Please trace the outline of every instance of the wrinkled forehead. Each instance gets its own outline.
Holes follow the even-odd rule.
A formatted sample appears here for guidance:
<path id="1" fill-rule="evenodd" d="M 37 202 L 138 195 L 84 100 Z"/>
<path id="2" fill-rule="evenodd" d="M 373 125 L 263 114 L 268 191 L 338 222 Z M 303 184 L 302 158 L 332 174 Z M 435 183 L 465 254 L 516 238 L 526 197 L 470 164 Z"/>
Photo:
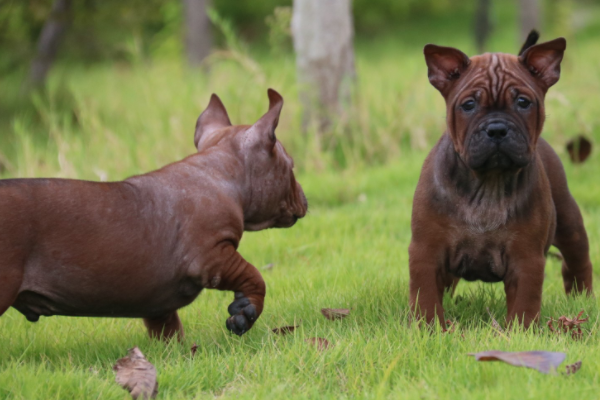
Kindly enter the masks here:
<path id="1" fill-rule="evenodd" d="M 524 66 L 515 55 L 500 53 L 485 53 L 485 54 L 472 57 L 471 62 L 466 72 L 456 85 L 452 92 L 451 98 L 453 103 L 460 100 L 465 96 L 471 96 L 477 94 L 484 95 L 488 102 L 495 103 L 502 103 L 506 97 L 507 91 L 514 95 L 523 93 L 533 97 L 543 96 L 541 92 L 535 84 L 534 79 Z"/>

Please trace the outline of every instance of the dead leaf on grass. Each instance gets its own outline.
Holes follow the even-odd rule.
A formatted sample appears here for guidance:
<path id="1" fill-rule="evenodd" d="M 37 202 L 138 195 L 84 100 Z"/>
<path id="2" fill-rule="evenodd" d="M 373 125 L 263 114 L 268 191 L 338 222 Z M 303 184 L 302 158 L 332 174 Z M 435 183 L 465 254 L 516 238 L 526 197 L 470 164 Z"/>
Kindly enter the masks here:
<path id="1" fill-rule="evenodd" d="M 195 343 L 194 343 L 191 348 L 192 359 L 194 357 L 197 351 L 198 347 L 199 346 Z"/>
<path id="2" fill-rule="evenodd" d="M 534 351 L 522 352 L 487 351 L 486 352 L 470 353 L 478 361 L 502 361 L 514 366 L 521 366 L 538 370 L 538 371 L 546 374 L 556 370 L 559 365 L 563 362 L 566 356 L 565 353 L 559 352 Z"/>
<path id="3" fill-rule="evenodd" d="M 457 323 L 454 322 L 449 319 L 447 320 L 446 321 L 446 328 L 444 331 L 444 333 L 454 333 L 456 329 Z"/>
<path id="4" fill-rule="evenodd" d="M 262 270 L 272 270 L 275 264 L 274 263 L 270 263 L 262 267 Z"/>
<path id="5" fill-rule="evenodd" d="M 559 251 L 548 251 L 547 255 L 550 257 L 552 257 L 560 261 L 562 261 L 565 259 Z"/>
<path id="6" fill-rule="evenodd" d="M 118 360 L 112 369 L 117 372 L 115 379 L 117 383 L 130 392 L 133 399 L 145 399 L 154 398 L 158 392 L 158 383 L 156 377 L 156 368 L 149 362 L 148 362 L 137 346 L 128 351 L 128 355 Z"/>
<path id="7" fill-rule="evenodd" d="M 350 314 L 350 310 L 348 309 L 338 309 L 324 308 L 320 310 L 322 311 L 321 312 L 325 317 L 326 318 L 330 320 L 337 320 L 342 319 L 346 317 Z"/>
<path id="8" fill-rule="evenodd" d="M 296 330 L 295 329 L 299 327 L 299 325 L 294 325 L 292 326 L 286 326 L 275 328 L 272 329 L 272 332 L 279 335 L 285 335 L 291 333 L 292 333 Z"/>
<path id="9" fill-rule="evenodd" d="M 504 331 L 500 324 L 498 322 L 494 317 L 489 309 L 489 307 L 486 307 L 486 309 L 491 319 L 491 323 L 493 328 L 496 330 L 501 333 L 504 333 Z"/>
<path id="10" fill-rule="evenodd" d="M 572 375 L 576 373 L 576 372 L 580 370 L 582 363 L 582 361 L 581 360 L 566 366 L 566 370 L 565 375 Z"/>
<path id="11" fill-rule="evenodd" d="M 328 349 L 332 346 L 329 341 L 323 338 L 309 338 L 305 340 L 306 342 L 315 346 L 316 346 L 319 351 L 322 351 Z"/>
<path id="12" fill-rule="evenodd" d="M 580 325 L 588 321 L 589 317 L 581 318 L 584 312 L 582 309 L 577 316 L 573 318 L 569 318 L 563 315 L 556 320 L 551 316 L 547 324 L 547 325 L 551 332 L 558 334 L 570 332 L 573 339 L 578 340 L 583 337 L 583 333 Z M 554 322 L 558 323 L 556 327 L 554 327 Z"/>
<path id="13" fill-rule="evenodd" d="M 566 148 L 569 154 L 570 158 L 573 163 L 582 163 L 590 156 L 592 149 L 592 145 L 590 141 L 583 136 L 580 135 L 570 140 L 567 144 Z"/>

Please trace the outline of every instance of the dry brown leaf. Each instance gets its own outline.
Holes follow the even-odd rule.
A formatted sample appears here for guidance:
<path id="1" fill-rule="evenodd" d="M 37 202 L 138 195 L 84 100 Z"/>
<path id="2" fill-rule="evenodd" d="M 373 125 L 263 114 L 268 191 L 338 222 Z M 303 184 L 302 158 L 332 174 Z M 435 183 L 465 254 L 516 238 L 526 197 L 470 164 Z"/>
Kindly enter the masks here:
<path id="1" fill-rule="evenodd" d="M 322 351 L 332 347 L 332 346 L 329 341 L 323 338 L 309 338 L 305 340 L 306 342 L 313 345 L 317 347 L 318 350 Z"/>
<path id="2" fill-rule="evenodd" d="M 444 333 L 454 333 L 456 329 L 456 326 L 457 324 L 449 319 L 447 320 L 446 321 L 446 328 L 444 331 Z"/>
<path id="3" fill-rule="evenodd" d="M 567 375 L 571 375 L 576 373 L 581 368 L 582 362 L 581 360 L 566 366 L 566 370 L 565 374 Z"/>
<path id="4" fill-rule="evenodd" d="M 275 328 L 272 329 L 272 332 L 276 334 L 283 335 L 290 334 L 288 333 L 293 333 L 298 326 L 299 325 L 295 325 L 291 326 L 286 326 Z"/>
<path id="5" fill-rule="evenodd" d="M 490 311 L 488 307 L 486 307 L 486 309 L 491 319 L 491 323 L 493 328 L 499 332 L 502 333 L 504 333 L 504 331 L 500 324 L 499 324 Z"/>
<path id="6" fill-rule="evenodd" d="M 502 361 L 514 366 L 521 366 L 538 370 L 538 371 L 546 374 L 556 369 L 564 360 L 566 356 L 563 352 L 532 351 L 526 352 L 514 352 L 492 351 L 488 351 L 486 352 L 473 353 L 469 354 L 475 357 L 477 361 Z"/>
<path id="7" fill-rule="evenodd" d="M 592 145 L 590 141 L 583 136 L 579 135 L 571 140 L 567 143 L 566 148 L 569 154 L 570 158 L 573 163 L 582 163 L 590 156 L 592 149 Z"/>
<path id="8" fill-rule="evenodd" d="M 558 334 L 570 332 L 573 339 L 578 340 L 583 337 L 583 333 L 580 325 L 588 321 L 589 317 L 585 318 L 581 318 L 584 312 L 582 309 L 577 316 L 573 318 L 569 318 L 563 315 L 556 320 L 551 316 L 547 324 L 547 325 L 551 332 Z M 557 322 L 557 327 L 554 327 L 554 322 Z"/>
<path id="9" fill-rule="evenodd" d="M 270 263 L 262 267 L 262 270 L 272 270 L 275 264 L 274 263 Z"/>
<path id="10" fill-rule="evenodd" d="M 565 259 L 559 251 L 548 251 L 547 255 L 550 257 L 552 257 L 560 261 L 562 261 Z"/>
<path id="11" fill-rule="evenodd" d="M 327 319 L 331 320 L 335 320 L 342 319 L 346 317 L 350 314 L 350 310 L 348 309 L 340 309 L 322 308 L 321 312 Z"/>
<path id="12" fill-rule="evenodd" d="M 118 360 L 113 368 L 116 372 L 116 382 L 131 393 L 132 399 L 145 399 L 154 398 L 158 392 L 158 384 L 156 376 L 156 368 L 149 362 L 148 362 L 137 346 L 128 351 L 128 355 Z"/>
<path id="13" fill-rule="evenodd" d="M 195 343 L 194 343 L 191 348 L 192 359 L 194 357 L 197 351 L 198 347 L 199 346 Z"/>

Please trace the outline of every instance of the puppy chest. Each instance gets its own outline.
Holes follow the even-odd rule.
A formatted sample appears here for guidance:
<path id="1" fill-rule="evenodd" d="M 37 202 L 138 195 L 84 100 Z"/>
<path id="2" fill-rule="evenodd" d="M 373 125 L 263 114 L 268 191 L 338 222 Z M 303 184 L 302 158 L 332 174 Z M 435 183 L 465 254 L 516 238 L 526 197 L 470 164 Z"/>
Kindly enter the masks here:
<path id="1" fill-rule="evenodd" d="M 447 270 L 455 276 L 470 281 L 480 280 L 486 282 L 497 282 L 502 281 L 506 273 L 508 265 L 508 259 L 506 251 L 506 245 L 503 241 L 499 240 L 494 241 L 493 238 L 489 238 L 485 237 L 465 237 L 455 243 L 448 251 L 446 265 Z"/>

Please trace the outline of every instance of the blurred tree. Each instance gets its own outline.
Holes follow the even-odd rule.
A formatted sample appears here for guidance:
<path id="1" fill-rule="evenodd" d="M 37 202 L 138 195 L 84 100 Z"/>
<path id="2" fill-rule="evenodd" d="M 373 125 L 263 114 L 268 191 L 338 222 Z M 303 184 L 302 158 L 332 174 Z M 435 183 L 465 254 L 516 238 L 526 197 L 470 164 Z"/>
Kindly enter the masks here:
<path id="1" fill-rule="evenodd" d="M 332 115 L 340 115 L 350 102 L 351 87 L 355 78 L 353 39 L 353 25 L 350 0 L 294 0 L 293 7 L 292 30 L 300 92 L 300 99 L 303 105 L 303 127 L 305 131 L 313 121 L 318 123 L 318 131 L 322 133 L 329 129 Z"/>
<path id="2" fill-rule="evenodd" d="M 539 29 L 540 17 L 540 0 L 519 0 L 520 29 L 520 33 L 519 42 L 523 41 L 527 36 L 532 29 Z"/>
<path id="3" fill-rule="evenodd" d="M 50 13 L 43 27 L 38 40 L 36 55 L 31 65 L 28 86 L 33 87 L 43 86 L 48 72 L 52 66 L 65 32 L 70 22 L 70 18 L 71 0 L 55 0 Z"/>
<path id="4" fill-rule="evenodd" d="M 572 26 L 575 1 L 573 0 L 547 0 L 544 5 L 545 16 L 546 16 L 545 20 L 547 23 L 544 30 L 547 35 L 563 36 L 568 38 L 573 32 L 573 26 Z"/>
<path id="5" fill-rule="evenodd" d="M 476 49 L 479 55 L 485 51 L 485 45 L 490 34 L 492 29 L 491 25 L 490 16 L 490 6 L 491 0 L 478 0 L 475 15 L 475 37 Z"/>
<path id="6" fill-rule="evenodd" d="M 192 66 L 198 66 L 209 55 L 212 44 L 212 40 L 210 20 L 207 14 L 207 8 L 211 0 L 183 0 L 184 4 L 185 28 L 185 40 L 187 57 L 188 63 Z"/>

